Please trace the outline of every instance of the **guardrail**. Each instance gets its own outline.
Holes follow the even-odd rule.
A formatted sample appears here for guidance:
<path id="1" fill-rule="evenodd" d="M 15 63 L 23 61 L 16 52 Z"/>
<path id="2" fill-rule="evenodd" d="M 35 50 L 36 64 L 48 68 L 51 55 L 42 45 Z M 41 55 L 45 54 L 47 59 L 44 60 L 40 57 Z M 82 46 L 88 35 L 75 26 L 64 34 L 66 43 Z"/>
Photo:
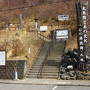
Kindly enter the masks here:
<path id="1" fill-rule="evenodd" d="M 38 37 L 42 40 L 51 41 L 50 38 L 43 35 L 39 32 L 37 32 Z"/>

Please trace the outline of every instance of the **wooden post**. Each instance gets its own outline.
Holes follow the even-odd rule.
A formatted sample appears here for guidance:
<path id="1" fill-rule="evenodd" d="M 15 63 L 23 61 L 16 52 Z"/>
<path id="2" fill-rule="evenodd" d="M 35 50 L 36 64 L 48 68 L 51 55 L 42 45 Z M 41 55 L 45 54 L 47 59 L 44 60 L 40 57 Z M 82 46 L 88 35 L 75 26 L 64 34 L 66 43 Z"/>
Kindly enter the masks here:
<path id="1" fill-rule="evenodd" d="M 23 29 L 22 18 L 22 14 L 20 14 L 19 17 L 19 30 L 22 30 Z"/>

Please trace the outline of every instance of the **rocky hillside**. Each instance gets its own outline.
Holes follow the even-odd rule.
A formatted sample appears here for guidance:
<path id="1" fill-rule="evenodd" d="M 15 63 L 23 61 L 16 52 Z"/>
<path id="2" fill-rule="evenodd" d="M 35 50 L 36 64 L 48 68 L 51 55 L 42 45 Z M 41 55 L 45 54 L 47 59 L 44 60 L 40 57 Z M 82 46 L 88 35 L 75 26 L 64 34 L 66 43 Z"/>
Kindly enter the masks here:
<path id="1" fill-rule="evenodd" d="M 20 13 L 23 13 L 23 15 L 28 16 L 34 16 L 38 18 L 44 18 L 42 17 L 46 18 L 51 17 L 55 17 L 59 14 L 69 14 L 73 13 L 74 5 L 74 0 L 0 0 L 0 10 L 6 10 L 12 8 L 25 7 L 29 6 L 33 6 L 34 7 L 30 7 L 21 9 L 17 9 L 13 11 L 14 10 L 10 11 L 7 11 L 0 13 L 0 16 L 11 16 L 12 14 L 16 15 Z"/>
<path id="2" fill-rule="evenodd" d="M 38 17 L 49 16 L 55 16 L 59 14 L 69 14 L 69 15 L 73 13 L 74 13 L 75 8 L 74 5 L 76 0 L 0 0 L 0 9 L 3 10 L 1 9 L 6 9 L 20 7 L 35 6 L 32 8 L 26 8 L 23 10 L 21 9 L 17 11 L 19 12 L 23 11 L 25 15 L 26 14 L 27 16 L 27 14 L 31 15 L 30 14 Z M 17 10 L 16 13 L 14 10 L 14 14 L 16 14 Z"/>

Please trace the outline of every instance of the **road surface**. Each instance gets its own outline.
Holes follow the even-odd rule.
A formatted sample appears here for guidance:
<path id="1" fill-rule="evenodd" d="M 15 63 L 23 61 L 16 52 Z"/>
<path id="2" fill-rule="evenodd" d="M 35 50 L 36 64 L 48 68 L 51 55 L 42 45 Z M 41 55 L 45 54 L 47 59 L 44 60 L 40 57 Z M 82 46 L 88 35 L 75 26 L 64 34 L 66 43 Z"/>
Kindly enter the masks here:
<path id="1" fill-rule="evenodd" d="M 0 90 L 90 90 L 90 87 L 86 86 L 64 86 L 50 85 L 32 85 L 26 84 L 28 85 L 22 84 L 8 84 L 0 83 Z"/>

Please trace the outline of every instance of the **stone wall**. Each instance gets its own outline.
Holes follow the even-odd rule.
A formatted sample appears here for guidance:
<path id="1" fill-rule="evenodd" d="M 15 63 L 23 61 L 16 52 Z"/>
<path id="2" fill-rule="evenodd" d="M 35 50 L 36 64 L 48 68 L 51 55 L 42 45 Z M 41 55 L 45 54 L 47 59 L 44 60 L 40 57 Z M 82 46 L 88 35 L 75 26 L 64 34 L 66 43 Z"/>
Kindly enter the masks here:
<path id="1" fill-rule="evenodd" d="M 26 64 L 27 66 L 27 61 L 23 60 L 12 60 L 14 61 L 8 60 L 7 62 L 6 60 L 6 65 L 4 66 L 0 66 L 0 79 L 15 79 L 15 71 L 17 71 L 18 80 L 19 79 L 23 79 L 27 70 L 26 71 L 27 67 Z"/>

